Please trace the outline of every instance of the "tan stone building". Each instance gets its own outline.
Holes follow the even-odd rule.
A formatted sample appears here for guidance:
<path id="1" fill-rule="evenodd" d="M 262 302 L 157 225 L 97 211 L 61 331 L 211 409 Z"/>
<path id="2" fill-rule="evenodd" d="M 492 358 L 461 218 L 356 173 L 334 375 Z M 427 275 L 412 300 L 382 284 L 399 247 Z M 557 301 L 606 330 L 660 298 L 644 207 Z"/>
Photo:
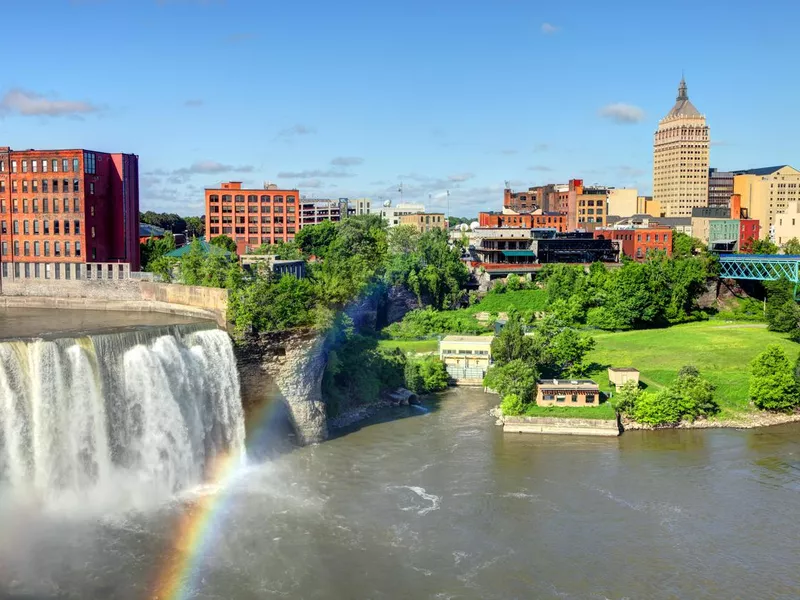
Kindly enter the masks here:
<path id="1" fill-rule="evenodd" d="M 621 188 L 617 189 L 610 189 L 608 192 L 607 202 L 608 208 L 608 214 L 623 217 L 631 216 L 640 212 L 638 209 L 638 191 L 634 188 Z"/>
<path id="2" fill-rule="evenodd" d="M 709 128 L 704 117 L 690 102 L 685 81 L 681 79 L 675 105 L 659 123 L 654 140 L 653 187 L 653 200 L 659 203 L 666 217 L 681 217 L 690 216 L 692 208 L 706 206 L 708 201 L 709 147 Z"/>
<path id="3" fill-rule="evenodd" d="M 800 171 L 787 165 L 734 172 L 734 194 L 741 195 L 741 208 L 746 209 L 749 218 L 759 220 L 761 227 L 761 239 L 774 239 L 777 243 L 776 224 L 775 218 L 777 214 L 786 211 L 790 202 L 800 201 Z"/>
<path id="4" fill-rule="evenodd" d="M 444 213 L 414 213 L 410 214 L 400 215 L 399 220 L 399 224 L 404 225 L 411 225 L 415 227 L 421 232 L 426 232 L 435 229 L 439 229 L 448 230 L 448 225 Z"/>
<path id="5" fill-rule="evenodd" d="M 540 406 L 597 406 L 600 402 L 600 390 L 598 384 L 592 380 L 569 380 L 548 379 L 537 381 L 537 392 L 536 403 Z"/>
<path id="6" fill-rule="evenodd" d="M 494 336 L 463 336 L 449 335 L 439 341 L 439 357 L 444 362 L 449 375 L 455 382 L 480 384 L 492 362 L 491 347 Z"/>

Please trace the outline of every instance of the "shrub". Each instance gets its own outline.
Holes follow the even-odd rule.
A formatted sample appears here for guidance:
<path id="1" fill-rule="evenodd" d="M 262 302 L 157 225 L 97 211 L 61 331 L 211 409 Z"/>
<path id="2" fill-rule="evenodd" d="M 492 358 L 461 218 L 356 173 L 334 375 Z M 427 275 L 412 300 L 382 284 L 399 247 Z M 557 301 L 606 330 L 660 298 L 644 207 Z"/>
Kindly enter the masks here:
<path id="1" fill-rule="evenodd" d="M 793 370 L 786 354 L 779 345 L 771 344 L 751 362 L 751 376 L 749 390 L 749 395 L 755 406 L 760 409 L 774 411 L 787 411 L 796 406 L 800 400 L 797 381 L 795 379 Z"/>
<path id="2" fill-rule="evenodd" d="M 523 414 L 526 406 L 517 394 L 508 394 L 503 399 L 501 403 L 501 411 L 503 415 L 510 416 L 518 416 Z"/>
<path id="3" fill-rule="evenodd" d="M 430 308 L 411 311 L 407 314 L 402 321 L 392 324 L 384 330 L 391 337 L 395 339 L 418 339 L 440 334 L 478 334 L 487 330 L 473 316 L 461 311 L 436 311 Z"/>
<path id="4" fill-rule="evenodd" d="M 523 403 L 531 402 L 536 392 L 536 381 L 538 374 L 533 366 L 521 360 L 517 359 L 505 364 L 491 367 L 484 378 L 484 386 L 496 391 L 503 397 L 512 394 L 517 395 Z"/>
<path id="5" fill-rule="evenodd" d="M 670 425 L 678 424 L 682 417 L 680 404 L 681 398 L 672 388 L 666 388 L 656 393 L 642 392 L 636 401 L 631 415 L 635 421 L 651 426 Z"/>
<path id="6" fill-rule="evenodd" d="M 635 381 L 628 381 L 612 396 L 610 403 L 617 412 L 622 413 L 631 413 L 641 393 L 642 393 L 638 385 Z"/>
<path id="7" fill-rule="evenodd" d="M 416 360 L 408 360 L 405 366 L 405 380 L 406 388 L 418 394 L 444 390 L 448 387 L 449 377 L 444 364 L 438 357 L 430 356 L 425 358 Z"/>

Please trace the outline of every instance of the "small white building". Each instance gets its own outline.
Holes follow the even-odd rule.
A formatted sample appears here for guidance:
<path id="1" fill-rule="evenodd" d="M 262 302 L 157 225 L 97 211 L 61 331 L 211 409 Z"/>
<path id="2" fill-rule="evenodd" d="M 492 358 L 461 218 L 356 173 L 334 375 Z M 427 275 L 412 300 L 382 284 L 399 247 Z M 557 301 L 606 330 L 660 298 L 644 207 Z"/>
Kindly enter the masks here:
<path id="1" fill-rule="evenodd" d="M 380 209 L 380 214 L 383 219 L 386 220 L 389 228 L 399 225 L 401 216 L 419 213 L 425 213 L 425 207 L 423 204 L 409 203 L 401 203 L 396 206 L 392 206 L 389 200 Z"/>
<path id="2" fill-rule="evenodd" d="M 449 376 L 457 382 L 480 385 L 492 361 L 491 354 L 491 345 L 495 336 L 466 336 L 450 335 L 442 339 L 439 344 L 439 357 L 445 363 Z"/>

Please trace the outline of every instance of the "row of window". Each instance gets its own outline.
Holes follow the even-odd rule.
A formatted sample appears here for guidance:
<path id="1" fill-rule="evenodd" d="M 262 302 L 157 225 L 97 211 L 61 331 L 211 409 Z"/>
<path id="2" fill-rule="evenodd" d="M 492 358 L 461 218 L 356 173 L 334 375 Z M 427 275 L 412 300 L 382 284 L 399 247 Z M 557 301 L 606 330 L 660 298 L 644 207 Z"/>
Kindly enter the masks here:
<path id="1" fill-rule="evenodd" d="M 107 265 L 107 270 L 104 276 L 102 265 L 97 265 L 93 271 L 92 264 L 70 263 L 65 264 L 55 263 L 51 264 L 35 262 L 16 262 L 12 264 L 15 279 L 25 278 L 48 279 L 61 279 L 63 273 L 63 278 L 69 280 L 74 272 L 74 279 L 115 279 L 113 265 Z M 2 277 L 9 278 L 11 270 L 9 262 L 3 262 L 2 267 Z M 122 265 L 118 265 L 117 278 L 124 279 Z M 92 248 L 93 258 L 97 251 Z"/>
<path id="2" fill-rule="evenodd" d="M 40 233 L 39 220 L 22 220 L 22 230 L 23 234 L 28 235 L 32 232 L 35 236 Z M 46 220 L 42 220 L 42 235 L 50 235 L 50 221 Z M 72 234 L 80 236 L 81 222 L 77 220 L 73 220 Z M 60 235 L 62 229 L 60 225 L 61 221 L 55 220 L 52 222 L 54 235 Z M 11 230 L 17 236 L 20 232 L 20 221 L 14 219 Z M 63 220 L 63 235 L 70 235 L 70 220 Z M 0 234 L 4 235 L 8 234 L 8 227 L 6 221 L 0 221 Z M 92 228 L 92 237 L 94 237 L 94 228 Z"/>
<path id="3" fill-rule="evenodd" d="M 555 400 L 557 402 L 562 403 L 566 401 L 566 395 L 561 395 L 543 394 L 543 399 L 546 401 L 551 401 Z M 585 403 L 594 403 L 595 397 L 593 394 L 586 394 L 585 399 Z M 576 403 L 578 402 L 578 394 L 571 394 L 571 402 Z"/>
<path id="4" fill-rule="evenodd" d="M 245 211 L 245 205 L 232 207 L 223 205 L 220 212 L 220 205 L 212 205 L 209 212 L 213 214 L 226 213 L 259 213 L 259 206 L 255 205 L 251 205 L 247 206 L 247 211 Z M 260 208 L 260 212 L 266 214 L 272 213 L 279 214 L 284 212 L 284 206 L 276 206 L 262 205 Z M 296 211 L 294 206 L 286 206 L 286 214 L 294 214 Z"/>
<path id="5" fill-rule="evenodd" d="M 52 212 L 55 213 L 61 212 L 70 213 L 70 198 L 63 198 L 63 202 L 56 198 L 52 198 Z M 39 213 L 40 204 L 38 198 L 33 198 L 29 206 L 28 199 L 22 199 L 22 213 Z M 41 198 L 41 213 L 49 213 L 51 205 L 48 198 Z M 77 213 L 80 212 L 80 198 L 72 198 L 72 211 Z M 12 199 L 11 213 L 19 213 L 19 203 L 17 199 Z M 0 214 L 6 214 L 6 200 L 2 199 L 0 202 Z M 61 205 L 62 211 L 58 210 Z"/>
<path id="6" fill-rule="evenodd" d="M 61 193 L 70 193 L 70 179 L 65 179 L 61 180 L 57 179 L 41 179 L 41 193 L 46 194 L 51 192 L 54 193 L 59 193 L 59 181 L 61 181 Z M 33 193 L 35 194 L 40 192 L 39 179 L 25 180 L 21 180 L 21 187 L 19 180 L 13 179 L 11 182 L 11 193 L 19 193 L 20 189 L 22 193 Z M 73 179 L 71 187 L 73 193 L 79 193 L 80 189 L 80 179 Z M 0 193 L 6 192 L 6 185 L 4 180 L 0 180 Z M 94 183 L 90 181 L 90 194 L 94 195 Z M 52 191 L 50 188 L 50 182 L 52 182 Z"/>
<path id="7" fill-rule="evenodd" d="M 273 228 L 269 226 L 255 227 L 237 227 L 235 229 L 235 234 L 245 234 L 247 228 L 247 233 L 252 234 L 261 234 L 265 235 L 276 234 L 283 234 L 285 228 L 281 226 L 277 226 Z M 234 233 L 234 228 L 223 226 L 222 228 L 218 227 L 209 227 L 210 235 L 218 235 L 221 233 L 226 235 L 230 235 Z M 285 232 L 288 234 L 296 234 L 296 227 L 286 227 Z"/>
<path id="8" fill-rule="evenodd" d="M 268 195 L 260 195 L 260 202 L 265 203 L 271 202 L 278 203 L 283 203 L 285 198 L 281 195 L 270 196 Z M 238 194 L 234 196 L 225 193 L 222 197 L 222 202 L 231 202 L 232 198 L 237 202 L 245 202 L 245 195 Z M 247 202 L 259 202 L 259 196 L 255 195 L 247 195 Z M 213 203 L 220 201 L 220 196 L 215 194 L 209 195 L 209 201 Z M 296 196 L 286 196 L 285 202 L 294 203 L 296 200 Z"/>
<path id="9" fill-rule="evenodd" d="M 279 216 L 273 217 L 263 216 L 259 219 L 258 217 L 250 217 L 245 221 L 245 217 L 236 217 L 235 224 L 244 224 L 245 222 L 252 224 L 258 224 L 259 222 L 263 224 L 269 224 L 273 223 L 277 224 L 281 224 L 285 223 L 290 224 L 296 224 L 296 219 L 293 217 L 285 217 Z M 222 217 L 221 223 L 226 224 L 232 224 L 234 222 L 232 217 Z M 220 224 L 220 217 L 210 217 L 209 222 L 211 224 Z"/>
<path id="10" fill-rule="evenodd" d="M 22 256 L 28 257 L 31 256 L 38 257 L 40 256 L 49 257 L 51 250 L 51 241 L 45 241 L 41 243 L 38 241 L 31 242 L 25 241 L 22 247 Z M 63 257 L 69 257 L 73 256 L 72 252 L 74 247 L 74 257 L 81 257 L 81 242 L 73 242 L 65 241 L 63 244 Z M 62 256 L 62 242 L 56 241 L 52 243 L 53 257 L 58 257 Z M 4 256 L 9 256 L 9 243 L 4 240 L 0 246 L 0 253 Z M 21 256 L 20 251 L 20 241 L 13 241 L 13 256 L 17 257 Z M 40 251 L 43 247 L 43 253 Z"/>
<path id="11" fill-rule="evenodd" d="M 16 160 L 10 160 L 10 169 L 11 173 L 18 173 L 20 167 L 22 173 L 39 173 L 37 172 L 47 173 L 49 169 L 52 173 L 59 172 L 59 159 L 43 159 L 39 160 L 35 159 L 31 160 L 24 159 L 20 161 Z M 60 160 L 61 166 L 61 172 L 70 172 L 70 163 L 72 167 L 71 172 L 79 172 L 79 158 L 69 159 L 65 158 Z M 0 160 L 0 172 L 4 172 L 6 168 L 5 161 Z"/>

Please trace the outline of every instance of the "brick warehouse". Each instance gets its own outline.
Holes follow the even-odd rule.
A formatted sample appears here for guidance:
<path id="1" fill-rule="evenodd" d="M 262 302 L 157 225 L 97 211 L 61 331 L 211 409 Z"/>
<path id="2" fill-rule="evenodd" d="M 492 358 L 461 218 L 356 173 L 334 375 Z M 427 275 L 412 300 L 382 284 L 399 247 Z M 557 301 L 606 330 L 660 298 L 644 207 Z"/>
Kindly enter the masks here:
<path id="1" fill-rule="evenodd" d="M 241 254 L 246 248 L 255 248 L 262 244 L 274 244 L 280 241 L 292 241 L 298 229 L 299 195 L 298 190 L 279 190 L 275 185 L 268 185 L 263 189 L 243 189 L 241 181 L 223 183 L 217 188 L 206 188 L 205 193 L 207 240 L 224 234 L 234 239 Z"/>
<path id="2" fill-rule="evenodd" d="M 127 263 L 134 272 L 140 269 L 138 230 L 139 195 L 138 156 L 133 154 L 98 152 L 80 149 L 14 151 L 8 147 L 0 147 L 0 256 L 3 277 L 50 277 L 49 266 L 67 263 Z"/>

